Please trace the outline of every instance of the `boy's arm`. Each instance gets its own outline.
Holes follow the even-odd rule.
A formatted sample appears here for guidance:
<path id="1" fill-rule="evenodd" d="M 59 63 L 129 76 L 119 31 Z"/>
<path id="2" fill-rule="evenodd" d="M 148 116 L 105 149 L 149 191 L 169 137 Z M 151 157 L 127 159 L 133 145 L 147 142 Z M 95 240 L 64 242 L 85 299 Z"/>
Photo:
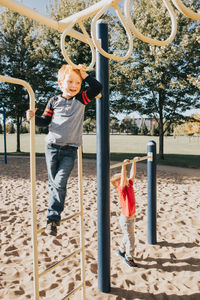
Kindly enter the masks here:
<path id="1" fill-rule="evenodd" d="M 88 83 L 89 86 L 88 89 L 83 92 L 79 93 L 75 98 L 81 102 L 86 105 L 87 104 L 101 92 L 102 88 L 102 86 L 100 82 L 99 82 L 94 78 L 89 75 L 83 80 Z"/>
<path id="2" fill-rule="evenodd" d="M 34 116 L 35 118 L 35 125 L 39 127 L 46 127 L 50 124 L 52 117 L 53 113 L 52 104 L 55 99 L 53 98 L 51 98 L 48 103 L 42 115 L 43 116 L 38 116 L 34 114 L 36 113 L 31 110 L 28 110 L 26 114 L 27 116 L 27 120 L 30 121 Z"/>
<path id="3" fill-rule="evenodd" d="M 120 185 L 122 189 L 127 185 L 127 174 L 126 165 L 122 165 L 121 174 L 121 180 Z M 129 160 L 124 160 L 124 162 L 126 162 Z"/>
<path id="4" fill-rule="evenodd" d="M 89 99 L 95 98 L 102 90 L 102 84 L 94 78 L 92 76 L 88 75 L 85 79 L 85 80 L 89 85 L 89 87 L 86 91 L 86 93 Z"/>
<path id="5" fill-rule="evenodd" d="M 130 172 L 130 179 L 134 182 L 136 174 L 136 161 L 132 163 L 132 166 Z"/>

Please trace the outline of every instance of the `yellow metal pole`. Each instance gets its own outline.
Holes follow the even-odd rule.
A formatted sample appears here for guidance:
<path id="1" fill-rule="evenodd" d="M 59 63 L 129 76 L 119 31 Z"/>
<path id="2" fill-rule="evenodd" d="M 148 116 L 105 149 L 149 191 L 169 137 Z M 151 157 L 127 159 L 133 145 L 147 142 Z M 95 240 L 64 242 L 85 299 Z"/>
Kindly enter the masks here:
<path id="1" fill-rule="evenodd" d="M 31 194 L 32 216 L 32 238 L 33 246 L 34 254 L 33 252 L 34 268 L 33 272 L 34 274 L 34 298 L 35 300 L 39 300 L 39 287 L 38 266 L 38 255 L 37 234 L 37 226 L 36 205 L 36 169 L 35 164 L 36 166 L 35 157 L 35 121 L 34 119 L 30 121 L 30 170 L 31 190 Z M 0 75 L 0 81 L 16 84 L 20 85 L 27 89 L 28 93 L 29 93 L 30 105 L 30 109 L 34 110 L 35 108 L 35 96 L 33 91 L 31 87 L 26 81 L 19 79 Z"/>
<path id="2" fill-rule="evenodd" d="M 173 3 L 180 12 L 186 16 L 190 18 L 195 20 L 200 21 L 200 14 L 193 11 L 189 8 L 184 5 L 181 0 L 172 0 Z"/>
<path id="3" fill-rule="evenodd" d="M 82 168 L 82 147 L 79 147 L 78 150 L 78 173 L 79 191 L 79 210 L 81 214 L 80 215 L 80 230 L 81 234 L 80 239 L 80 248 L 82 249 L 81 254 L 81 275 L 83 288 L 82 289 L 82 300 L 83 300 L 87 299 L 85 297 L 85 240 L 84 225 L 83 206 L 83 187 Z"/>

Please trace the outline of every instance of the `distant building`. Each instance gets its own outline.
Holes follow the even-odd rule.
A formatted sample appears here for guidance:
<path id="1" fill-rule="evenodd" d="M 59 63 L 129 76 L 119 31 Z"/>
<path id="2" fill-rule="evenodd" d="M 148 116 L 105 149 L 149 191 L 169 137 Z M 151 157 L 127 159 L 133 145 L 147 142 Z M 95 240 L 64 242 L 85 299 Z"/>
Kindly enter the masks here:
<path id="1" fill-rule="evenodd" d="M 157 121 L 155 119 L 143 118 L 136 118 L 134 119 L 136 124 L 138 128 L 140 128 L 143 122 L 144 122 L 148 130 L 151 131 L 151 130 L 154 124 L 155 127 L 155 129 L 158 125 Z"/>

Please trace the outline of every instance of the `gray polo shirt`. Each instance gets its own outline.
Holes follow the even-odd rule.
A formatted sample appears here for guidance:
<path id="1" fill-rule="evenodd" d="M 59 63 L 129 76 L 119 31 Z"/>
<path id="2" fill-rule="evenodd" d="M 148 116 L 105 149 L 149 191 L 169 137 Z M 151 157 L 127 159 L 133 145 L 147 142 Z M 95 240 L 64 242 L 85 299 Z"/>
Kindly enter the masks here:
<path id="1" fill-rule="evenodd" d="M 54 144 L 62 146 L 67 145 L 79 147 L 82 143 L 82 136 L 83 124 L 84 118 L 85 106 L 101 92 L 102 86 L 94 77 L 89 76 L 84 80 L 89 84 L 89 88 L 82 92 L 78 93 L 75 97 L 68 99 L 60 95 L 52 97 L 49 101 L 42 116 L 36 116 L 35 119 L 36 125 L 40 127 L 49 127 L 49 132 L 46 138 L 46 144 Z"/>
<path id="2" fill-rule="evenodd" d="M 58 96 L 54 102 L 52 106 L 53 110 L 52 120 L 49 126 L 49 132 L 46 138 L 46 144 L 54 144 L 62 146 L 67 145 L 79 147 L 82 143 L 82 132 L 84 117 L 85 105 L 83 104 L 75 98 L 69 99 L 63 98 L 62 96 Z"/>

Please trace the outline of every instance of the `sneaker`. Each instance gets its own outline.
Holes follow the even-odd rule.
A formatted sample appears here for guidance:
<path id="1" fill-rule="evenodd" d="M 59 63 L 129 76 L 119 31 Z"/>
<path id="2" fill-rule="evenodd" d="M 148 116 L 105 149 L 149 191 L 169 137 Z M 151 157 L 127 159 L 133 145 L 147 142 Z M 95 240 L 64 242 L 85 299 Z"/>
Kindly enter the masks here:
<path id="1" fill-rule="evenodd" d="M 134 261 L 133 259 L 129 260 L 125 258 L 127 257 L 124 257 L 124 261 L 128 266 L 133 267 L 138 267 L 138 266 Z"/>
<path id="2" fill-rule="evenodd" d="M 124 258 L 125 256 L 125 252 L 121 252 L 119 249 L 116 253 L 117 255 Z"/>
<path id="3" fill-rule="evenodd" d="M 47 234 L 54 236 L 58 235 L 57 234 L 57 226 L 59 226 L 59 222 L 50 220 L 48 220 L 47 223 L 46 230 L 45 230 Z"/>

